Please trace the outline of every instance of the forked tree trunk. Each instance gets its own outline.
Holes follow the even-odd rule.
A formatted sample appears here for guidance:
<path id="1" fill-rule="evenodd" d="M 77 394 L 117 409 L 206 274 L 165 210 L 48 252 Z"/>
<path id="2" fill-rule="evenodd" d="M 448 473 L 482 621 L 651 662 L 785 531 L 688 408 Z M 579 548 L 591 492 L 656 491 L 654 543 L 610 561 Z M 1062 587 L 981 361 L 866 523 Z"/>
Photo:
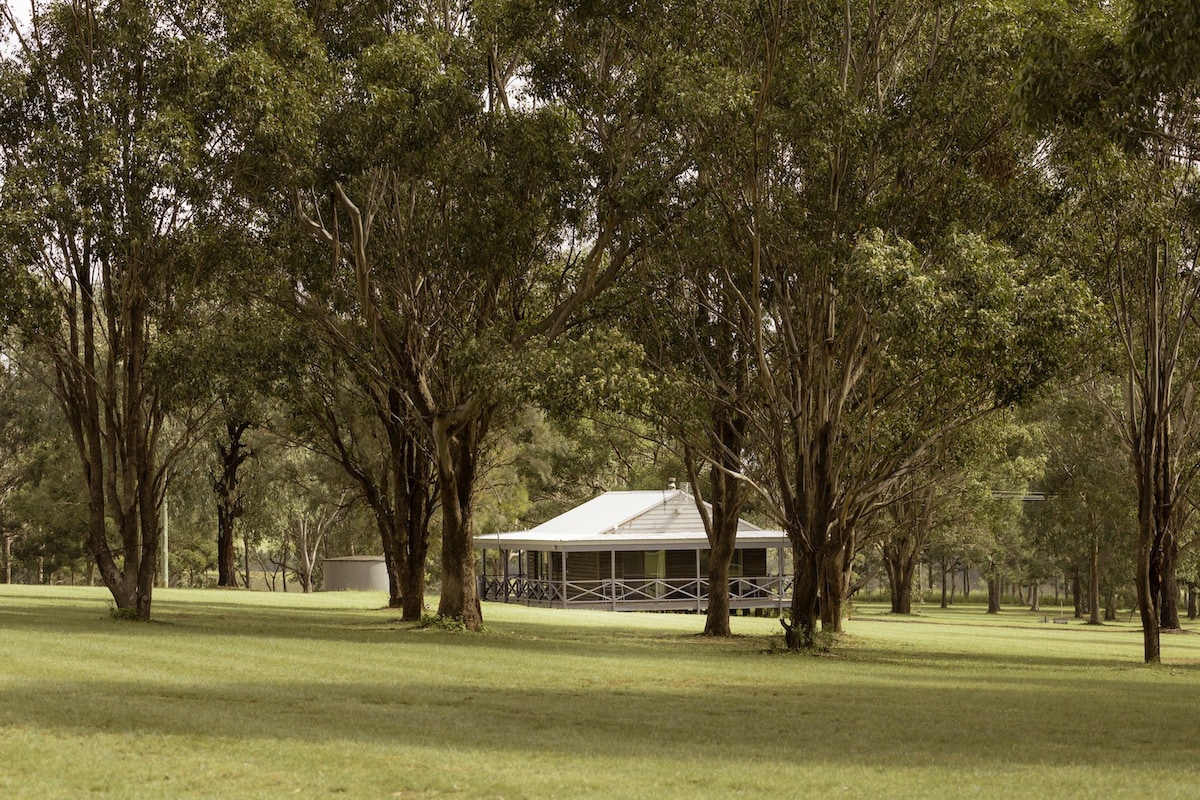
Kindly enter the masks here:
<path id="1" fill-rule="evenodd" d="M 237 587 L 235 522 L 244 512 L 244 501 L 239 472 L 240 468 L 254 453 L 244 445 L 243 438 L 250 425 L 248 420 L 229 417 L 225 423 L 225 438 L 215 443 L 220 462 L 219 471 L 212 474 L 212 484 L 215 495 L 218 525 L 217 549 L 218 575 L 218 586 Z"/>
<path id="2" fill-rule="evenodd" d="M 82 347 L 82 360 L 77 352 L 54 352 L 61 402 L 79 454 L 88 492 L 88 542 L 95 564 L 118 609 L 142 620 L 149 619 L 158 558 L 160 486 L 154 474 L 157 436 L 163 416 L 147 391 L 142 367 L 146 356 L 146 298 L 132 290 L 118 302 L 111 290 L 104 295 L 112 310 L 102 333 L 97 329 L 91 272 L 83 276 L 77 272 L 73 299 L 76 304 L 68 320 L 72 347 Z M 123 359 L 101 361 L 95 342 L 102 336 L 109 342 L 124 345 Z M 109 543 L 108 529 L 110 518 L 120 541 L 120 565 Z M 141 286 L 133 264 L 126 278 L 132 286 Z M 106 283 L 114 281 L 105 262 L 103 272 Z M 106 359 L 117 356 L 106 352 Z M 101 401 L 100 380 L 104 389 Z"/>
<path id="3" fill-rule="evenodd" d="M 931 485 L 923 491 L 918 487 L 908 496 L 896 502 L 890 510 L 896 528 L 885 538 L 881 547 L 881 553 L 888 576 L 891 599 L 891 612 L 897 614 L 911 614 L 913 579 L 918 568 L 918 561 L 925 549 L 925 543 L 933 521 L 935 491 Z"/>
<path id="4" fill-rule="evenodd" d="M 402 609 L 402 621 L 418 621 L 424 610 L 424 586 L 430 522 L 437 499 L 434 466 L 428 450 L 412 431 L 416 426 L 397 386 L 367 386 L 366 394 L 378 422 L 386 434 L 388 447 L 383 467 L 372 468 L 373 454 L 358 447 L 333 410 L 337 398 L 319 398 L 314 417 L 322 422 L 335 459 L 358 486 L 358 492 L 371 510 L 374 517 L 387 570 L 389 607 Z"/>
<path id="5" fill-rule="evenodd" d="M 891 598 L 891 612 L 895 614 L 912 614 L 912 586 L 916 563 L 911 551 L 883 555 L 888 578 Z"/>
<path id="6" fill-rule="evenodd" d="M 827 599 L 824 594 L 824 554 L 836 539 L 835 533 L 831 532 L 833 507 L 833 483 L 829 478 L 829 447 L 818 448 L 819 456 L 813 471 L 817 477 L 797 498 L 790 517 L 786 522 L 785 529 L 792 547 L 794 572 L 791 625 L 781 620 L 787 633 L 785 638 L 790 649 L 809 649 L 817 642 L 818 620 L 825 619 Z"/>

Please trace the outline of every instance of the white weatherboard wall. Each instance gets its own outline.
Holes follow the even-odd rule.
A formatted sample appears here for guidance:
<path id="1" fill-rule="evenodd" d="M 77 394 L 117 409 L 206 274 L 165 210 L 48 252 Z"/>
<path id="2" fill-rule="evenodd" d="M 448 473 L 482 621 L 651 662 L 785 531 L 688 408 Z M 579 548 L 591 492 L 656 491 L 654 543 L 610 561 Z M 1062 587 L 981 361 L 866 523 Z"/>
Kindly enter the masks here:
<path id="1" fill-rule="evenodd" d="M 389 592 L 389 585 L 385 561 L 383 556 L 353 556 L 323 560 L 323 591 L 339 591 L 352 590 Z"/>

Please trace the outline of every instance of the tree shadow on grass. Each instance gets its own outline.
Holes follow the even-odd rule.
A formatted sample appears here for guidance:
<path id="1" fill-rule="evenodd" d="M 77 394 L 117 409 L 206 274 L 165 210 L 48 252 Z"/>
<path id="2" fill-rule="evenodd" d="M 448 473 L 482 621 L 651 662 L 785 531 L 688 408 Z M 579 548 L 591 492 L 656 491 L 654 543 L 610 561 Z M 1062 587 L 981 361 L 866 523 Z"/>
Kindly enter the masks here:
<path id="1" fill-rule="evenodd" d="M 576 686 L 528 687 L 495 683 L 414 680 L 398 675 L 394 681 L 337 683 L 307 681 L 201 686 L 147 680 L 28 683 L 6 692 L 0 723 L 70 736 L 116 729 L 142 735 L 185 737 L 194 743 L 233 735 L 241 739 L 306 743 L 468 749 L 484 759 L 538 757 L 635 759 L 652 750 L 656 759 L 689 761 L 706 752 L 712 760 L 752 761 L 769 759 L 785 745 L 792 761 L 897 768 L 916 765 L 969 766 L 1080 764 L 1110 767 L 1180 769 L 1194 762 L 1194 722 L 1200 703 L 1148 682 L 1110 679 L 1099 693 L 1087 685 L 961 685 L 816 682 L 790 687 L 716 683 L 706 686 L 641 688 L 597 675 L 595 682 Z M 1143 742 L 1125 735 L 1114 748 L 1114 731 L 1136 718 L 1155 720 L 1154 735 Z"/>
<path id="2" fill-rule="evenodd" d="M 717 649 L 766 658 L 771 636 L 738 637 L 733 640 L 712 640 L 694 636 L 694 632 L 650 631 L 641 626 L 592 626 L 572 618 L 573 612 L 548 611 L 535 621 L 503 621 L 482 635 L 420 629 L 417 624 L 401 622 L 396 608 L 362 609 L 253 605 L 241 598 L 225 601 L 218 598 L 160 603 L 150 624 L 112 620 L 109 615 L 110 604 L 101 599 L 81 601 L 78 595 L 66 593 L 61 596 L 41 594 L 0 605 L 0 630 L 24 630 L 36 633 L 121 633 L 131 636 L 159 637 L 196 636 L 279 639 L 366 645 L 415 645 L 425 643 L 475 652 L 478 659 L 505 652 L 537 658 L 576 650 L 581 657 L 636 660 L 665 651 L 685 657 Z M 924 669 L 936 674 L 938 670 L 968 667 L 989 671 L 1089 668 L 1122 669 L 1139 668 L 1140 646 L 1131 640 L 1128 658 L 1062 656 L 1047 648 L 1038 653 L 1007 654 L 927 647 L 890 649 L 873 641 L 866 649 L 853 647 L 835 650 L 835 658 L 862 663 L 864 669 L 891 666 Z M 1200 672 L 1197 658 L 1172 665 L 1172 669 Z M 791 659 L 802 671 L 805 657 L 781 654 L 769 658 Z M 1044 632 L 1030 628 L 1030 640 Z M 704 618 L 696 616 L 698 628 Z"/>

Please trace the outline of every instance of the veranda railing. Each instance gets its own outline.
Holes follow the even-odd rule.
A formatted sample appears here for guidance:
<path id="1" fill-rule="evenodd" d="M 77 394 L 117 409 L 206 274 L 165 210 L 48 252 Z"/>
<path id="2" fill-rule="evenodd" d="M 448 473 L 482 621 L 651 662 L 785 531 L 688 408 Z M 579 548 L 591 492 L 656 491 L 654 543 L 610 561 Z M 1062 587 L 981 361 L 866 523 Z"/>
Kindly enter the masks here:
<path id="1" fill-rule="evenodd" d="M 481 578 L 480 595 L 485 600 L 543 605 L 594 607 L 610 606 L 616 609 L 653 608 L 695 608 L 700 611 L 707 605 L 709 582 L 708 578 L 636 578 L 591 580 L 533 579 L 522 577 L 485 576 Z M 761 607 L 782 606 L 790 597 L 793 579 L 789 576 L 752 576 L 730 578 L 730 604 L 734 607 Z"/>

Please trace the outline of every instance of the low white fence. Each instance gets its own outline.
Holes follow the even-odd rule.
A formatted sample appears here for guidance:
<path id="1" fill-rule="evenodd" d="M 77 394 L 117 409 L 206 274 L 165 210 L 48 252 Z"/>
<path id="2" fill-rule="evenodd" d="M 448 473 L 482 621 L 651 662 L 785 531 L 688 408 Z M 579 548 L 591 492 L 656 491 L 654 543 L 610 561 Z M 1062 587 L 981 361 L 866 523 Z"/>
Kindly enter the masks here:
<path id="1" fill-rule="evenodd" d="M 480 597 L 484 600 L 544 606 L 604 608 L 619 610 L 651 609 L 691 609 L 704 610 L 707 606 L 709 583 L 707 578 L 688 578 L 680 579 L 650 578 L 608 579 L 581 581 L 486 576 L 480 579 Z M 781 607 L 790 599 L 793 581 L 791 576 L 754 576 L 729 579 L 731 608 L 758 608 Z"/>

